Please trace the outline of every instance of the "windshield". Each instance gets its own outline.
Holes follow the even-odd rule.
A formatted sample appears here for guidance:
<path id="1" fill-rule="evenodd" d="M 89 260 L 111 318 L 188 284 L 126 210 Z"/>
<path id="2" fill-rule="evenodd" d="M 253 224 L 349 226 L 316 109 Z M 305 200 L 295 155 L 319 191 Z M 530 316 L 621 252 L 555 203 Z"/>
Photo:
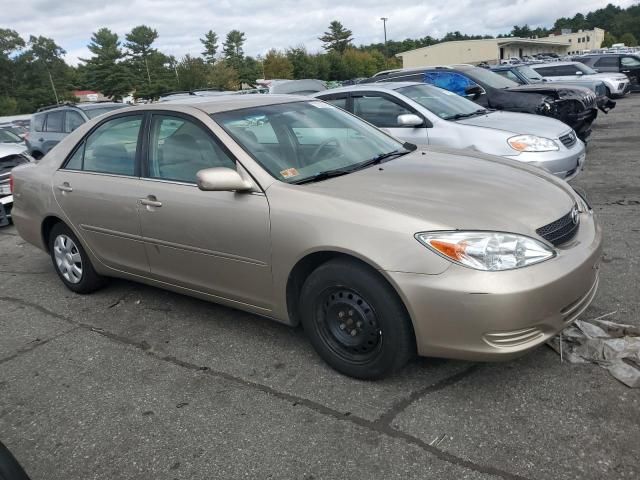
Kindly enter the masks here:
<path id="1" fill-rule="evenodd" d="M 402 144 L 361 120 L 329 104 L 319 101 L 269 105 L 213 114 L 212 118 L 218 123 L 267 171 L 275 178 L 288 183 L 299 183 L 329 171 L 357 169 L 359 165 L 385 154 L 396 151 L 401 153 L 405 151 Z"/>
<path id="2" fill-rule="evenodd" d="M 527 79 L 533 83 L 539 83 L 543 81 L 543 80 L 542 76 L 529 66 L 521 66 L 517 67 L 517 69 L 520 73 L 526 77 Z"/>
<path id="3" fill-rule="evenodd" d="M 576 63 L 572 63 L 572 66 L 576 68 L 576 71 L 580 71 L 584 74 L 586 75 L 590 75 L 599 73 L 590 67 L 584 64 L 579 62 L 574 62 Z"/>
<path id="4" fill-rule="evenodd" d="M 84 113 L 91 119 L 95 118 L 98 116 L 108 112 L 129 106 L 129 105 L 125 104 L 120 105 L 114 105 L 96 108 L 84 109 Z"/>
<path id="5" fill-rule="evenodd" d="M 0 130 L 0 143 L 18 143 L 23 142 L 21 138 L 10 131 L 8 130 Z"/>
<path id="6" fill-rule="evenodd" d="M 508 79 L 486 69 L 477 67 L 466 69 L 461 71 L 475 81 L 493 88 L 502 89 L 519 86 L 516 82 Z"/>
<path id="7" fill-rule="evenodd" d="M 396 91 L 410 98 L 441 118 L 447 120 L 453 119 L 461 115 L 468 116 L 483 110 L 479 105 L 456 94 L 440 88 L 428 85 L 415 85 L 397 89 Z"/>

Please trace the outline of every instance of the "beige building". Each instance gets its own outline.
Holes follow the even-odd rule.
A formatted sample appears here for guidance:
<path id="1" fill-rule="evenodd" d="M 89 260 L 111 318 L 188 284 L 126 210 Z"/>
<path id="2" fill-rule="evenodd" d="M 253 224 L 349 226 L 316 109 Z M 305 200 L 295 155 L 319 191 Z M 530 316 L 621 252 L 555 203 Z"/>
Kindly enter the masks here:
<path id="1" fill-rule="evenodd" d="M 489 39 L 445 42 L 397 54 L 403 60 L 403 68 L 408 68 L 432 65 L 463 63 L 477 64 L 483 62 L 492 64 L 499 63 L 501 59 L 546 53 L 554 53 L 559 55 L 576 54 L 588 50 L 599 49 L 604 39 L 604 30 L 597 28 L 589 31 L 567 32 L 542 38 L 517 38 L 513 37 Z"/>

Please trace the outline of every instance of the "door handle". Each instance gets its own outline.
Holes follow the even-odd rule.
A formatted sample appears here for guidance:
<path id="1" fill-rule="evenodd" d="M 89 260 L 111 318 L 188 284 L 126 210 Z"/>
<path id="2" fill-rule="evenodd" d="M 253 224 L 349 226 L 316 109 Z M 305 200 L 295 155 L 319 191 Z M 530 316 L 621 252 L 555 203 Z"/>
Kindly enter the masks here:
<path id="1" fill-rule="evenodd" d="M 155 196 L 151 195 L 148 196 L 148 197 L 140 199 L 140 203 L 148 207 L 160 207 L 162 206 L 162 202 L 158 201 Z"/>
<path id="2" fill-rule="evenodd" d="M 73 189 L 69 184 L 68 182 L 64 182 L 62 185 L 58 185 L 57 187 L 61 192 L 65 193 L 69 193 L 73 191 Z"/>

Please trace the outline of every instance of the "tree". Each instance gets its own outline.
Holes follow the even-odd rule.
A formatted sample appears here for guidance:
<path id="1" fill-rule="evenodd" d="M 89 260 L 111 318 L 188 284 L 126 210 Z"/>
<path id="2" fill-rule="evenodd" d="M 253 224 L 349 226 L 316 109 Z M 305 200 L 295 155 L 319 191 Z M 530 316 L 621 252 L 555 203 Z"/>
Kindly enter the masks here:
<path id="1" fill-rule="evenodd" d="M 333 20 L 329 26 L 329 30 L 321 37 L 318 38 L 324 43 L 323 48 L 330 52 L 334 51 L 335 52 L 342 53 L 351 45 L 352 39 L 352 32 L 344 27 L 339 21 Z"/>
<path id="2" fill-rule="evenodd" d="M 146 73 L 148 84 L 151 85 L 151 75 L 149 65 L 149 57 L 158 50 L 151 48 L 152 43 L 159 37 L 157 31 L 145 25 L 141 25 L 133 28 L 126 36 L 126 40 L 125 47 L 129 50 L 129 54 L 133 62 L 133 66 L 137 68 L 139 74 L 141 69 Z"/>
<path id="3" fill-rule="evenodd" d="M 294 79 L 294 69 L 293 65 L 286 55 L 273 49 L 266 54 L 263 64 L 264 74 L 265 79 Z"/>
<path id="4" fill-rule="evenodd" d="M 203 59 L 194 57 L 187 54 L 176 64 L 176 71 L 178 79 L 178 90 L 189 91 L 208 87 L 208 70 L 207 65 Z"/>
<path id="5" fill-rule="evenodd" d="M 239 30 L 232 30 L 227 33 L 226 39 L 223 45 L 223 51 L 225 59 L 235 67 L 239 69 L 240 63 L 244 56 L 243 47 L 245 40 L 246 40 L 244 32 L 240 32 Z"/>
<path id="6" fill-rule="evenodd" d="M 214 64 L 216 59 L 216 55 L 218 48 L 218 36 L 213 30 L 209 30 L 205 35 L 205 38 L 201 38 L 200 41 L 203 44 L 204 48 L 202 55 L 207 63 Z"/>
<path id="7" fill-rule="evenodd" d="M 605 32 L 604 37 L 602 44 L 602 47 L 610 48 L 613 44 L 618 43 L 618 42 L 615 36 L 608 32 Z"/>
<path id="8" fill-rule="evenodd" d="M 631 46 L 633 47 L 638 45 L 638 43 L 636 37 L 631 33 L 624 33 L 620 38 L 620 42 L 625 44 L 625 46 Z"/>
<path id="9" fill-rule="evenodd" d="M 0 57 L 7 59 L 6 58 L 13 52 L 25 47 L 25 42 L 15 30 L 0 28 Z"/>
<path id="10" fill-rule="evenodd" d="M 238 74 L 236 70 L 227 64 L 226 60 L 221 60 L 211 67 L 208 77 L 208 84 L 215 89 L 224 90 L 236 90 L 239 83 Z"/>
<path id="11" fill-rule="evenodd" d="M 106 28 L 102 28 L 93 34 L 88 48 L 94 56 L 87 60 L 81 59 L 85 64 L 84 74 L 86 82 L 90 88 L 98 90 L 106 96 L 118 100 L 131 91 L 134 81 L 127 65 L 122 62 L 124 57 L 117 34 Z"/>

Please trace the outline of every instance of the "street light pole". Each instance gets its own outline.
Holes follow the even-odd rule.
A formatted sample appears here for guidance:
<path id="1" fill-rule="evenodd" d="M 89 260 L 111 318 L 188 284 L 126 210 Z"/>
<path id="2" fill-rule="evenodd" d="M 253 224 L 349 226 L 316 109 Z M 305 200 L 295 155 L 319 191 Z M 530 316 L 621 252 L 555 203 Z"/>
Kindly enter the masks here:
<path id="1" fill-rule="evenodd" d="M 387 40 L 386 23 L 388 19 L 388 17 L 382 17 L 379 19 L 383 21 L 384 35 L 384 42 L 385 52 L 385 56 L 388 56 L 387 45 Z"/>

